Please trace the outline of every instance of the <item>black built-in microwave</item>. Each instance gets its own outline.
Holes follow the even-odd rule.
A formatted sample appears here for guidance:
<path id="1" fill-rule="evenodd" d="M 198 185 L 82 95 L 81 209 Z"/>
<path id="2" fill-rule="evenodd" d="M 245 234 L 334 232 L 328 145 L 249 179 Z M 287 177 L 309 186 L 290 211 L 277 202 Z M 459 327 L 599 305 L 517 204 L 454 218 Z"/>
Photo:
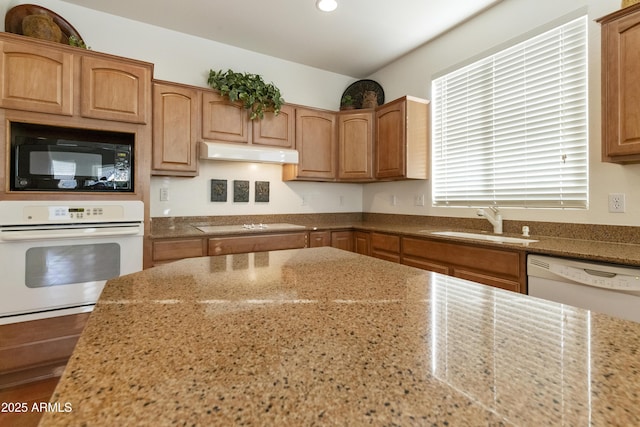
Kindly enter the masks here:
<path id="1" fill-rule="evenodd" d="M 118 132 L 56 127 L 14 122 L 11 126 L 11 191 L 46 191 L 69 192 L 79 191 L 102 192 L 134 192 L 134 146 L 135 134 Z"/>

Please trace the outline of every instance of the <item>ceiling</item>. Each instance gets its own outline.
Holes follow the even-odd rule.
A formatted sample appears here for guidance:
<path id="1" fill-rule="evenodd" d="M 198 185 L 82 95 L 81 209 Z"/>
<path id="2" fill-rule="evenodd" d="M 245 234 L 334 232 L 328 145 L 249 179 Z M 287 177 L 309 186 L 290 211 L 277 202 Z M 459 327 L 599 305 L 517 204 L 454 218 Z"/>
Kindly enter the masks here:
<path id="1" fill-rule="evenodd" d="M 316 9 L 314 0 L 75 0 L 64 0 L 69 3 L 215 41 L 290 61 L 353 77 L 365 77 L 412 50 L 502 0 L 338 0 L 338 8 L 329 14 Z"/>

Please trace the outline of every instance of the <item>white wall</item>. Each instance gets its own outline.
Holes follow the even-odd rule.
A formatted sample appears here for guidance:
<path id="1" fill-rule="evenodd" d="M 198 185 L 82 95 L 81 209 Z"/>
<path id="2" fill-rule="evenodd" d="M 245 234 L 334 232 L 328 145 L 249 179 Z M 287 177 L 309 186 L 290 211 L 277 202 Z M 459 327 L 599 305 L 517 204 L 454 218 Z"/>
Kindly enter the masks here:
<path id="1" fill-rule="evenodd" d="M 522 209 L 502 209 L 505 219 L 552 221 L 560 222 L 629 225 L 640 225 L 640 165 L 623 166 L 601 162 L 600 53 L 600 26 L 594 20 L 620 8 L 620 0 L 505 0 L 496 6 L 436 40 L 414 51 L 371 76 L 383 86 L 388 99 L 394 99 L 405 94 L 409 94 L 429 99 L 431 76 L 448 69 L 537 29 L 582 9 L 587 11 L 589 18 L 589 105 L 590 206 L 588 210 Z M 364 210 L 370 212 L 397 213 L 444 216 L 475 217 L 475 210 L 464 208 L 435 208 L 430 206 L 431 194 L 429 182 L 391 183 L 369 184 L 364 187 Z M 626 213 L 608 214 L 608 193 L 626 193 Z M 426 194 L 426 207 L 415 207 L 413 198 L 418 194 Z M 394 194 L 398 203 L 394 206 L 391 201 Z"/>
<path id="2" fill-rule="evenodd" d="M 53 11 L 72 24 L 92 50 L 154 63 L 154 78 L 205 87 L 210 69 L 228 69 L 259 74 L 268 82 L 278 85 L 286 102 L 337 110 L 342 92 L 356 79 L 283 60 L 111 15 L 56 0 L 40 0 L 35 3 Z M 193 178 L 177 178 L 151 177 L 151 216 L 247 215 L 252 214 L 336 212 L 362 212 L 362 186 L 353 184 L 311 183 L 301 182 L 283 183 L 281 179 L 282 166 L 241 163 L 202 161 L 199 177 Z M 229 181 L 228 203 L 210 202 L 209 179 L 225 179 Z M 249 180 L 251 187 L 251 201 L 247 203 L 233 203 L 233 180 Z M 270 181 L 270 203 L 254 203 L 254 181 Z M 32 1 L 0 0 L 0 12 L 3 16 L 13 6 Z M 160 187 L 169 187 L 169 202 L 160 202 Z"/>

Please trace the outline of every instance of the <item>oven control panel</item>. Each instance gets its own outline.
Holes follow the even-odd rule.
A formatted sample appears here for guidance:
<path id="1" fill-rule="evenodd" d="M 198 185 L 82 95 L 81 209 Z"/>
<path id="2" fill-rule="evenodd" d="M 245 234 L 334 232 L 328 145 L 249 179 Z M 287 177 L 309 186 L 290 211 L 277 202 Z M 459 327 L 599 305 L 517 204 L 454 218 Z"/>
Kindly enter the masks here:
<path id="1" fill-rule="evenodd" d="M 142 221 L 144 217 L 144 206 L 142 202 L 138 201 L 100 202 L 56 202 L 24 201 L 20 202 L 0 201 L 0 209 L 1 225 L 57 224 L 72 223 L 94 223 L 111 222 Z"/>
<path id="2" fill-rule="evenodd" d="M 118 220 L 122 215 L 122 209 L 112 206 L 105 209 L 105 207 L 81 207 L 59 206 L 52 206 L 48 208 L 48 219 L 53 221 L 62 220 L 78 220 L 89 219 L 104 220 L 106 215 L 107 219 L 109 219 L 115 215 Z M 37 217 L 44 212 L 39 212 L 36 210 L 35 212 L 27 213 L 28 219 L 32 219 Z"/>

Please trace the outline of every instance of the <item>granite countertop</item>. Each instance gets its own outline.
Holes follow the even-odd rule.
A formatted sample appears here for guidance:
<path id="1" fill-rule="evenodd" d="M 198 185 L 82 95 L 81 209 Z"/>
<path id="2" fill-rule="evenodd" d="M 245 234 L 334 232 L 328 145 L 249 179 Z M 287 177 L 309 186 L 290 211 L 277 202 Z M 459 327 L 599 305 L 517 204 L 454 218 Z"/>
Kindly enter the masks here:
<path id="1" fill-rule="evenodd" d="M 530 238 L 538 241 L 526 244 L 499 243 L 462 238 L 439 236 L 431 233 L 442 231 L 456 231 L 476 233 L 483 231 L 466 228 L 454 222 L 450 225 L 439 225 L 387 222 L 365 221 L 326 222 L 308 221 L 296 221 L 295 224 L 304 228 L 279 231 L 297 231 L 332 230 L 349 229 L 399 234 L 409 236 L 472 244 L 479 246 L 498 247 L 508 248 L 533 253 L 564 257 L 635 266 L 640 266 L 640 244 L 579 238 L 555 237 L 548 235 L 532 234 Z M 155 227 L 152 235 L 152 239 L 202 237 L 224 235 L 236 235 L 253 233 L 276 232 L 272 229 L 243 229 L 241 224 L 236 226 L 220 227 L 220 231 L 204 232 L 197 227 L 209 225 L 205 220 L 191 222 L 187 221 L 180 221 L 165 223 L 160 227 Z M 505 233 L 504 236 L 517 237 L 523 236 L 513 233 Z"/>
<path id="2" fill-rule="evenodd" d="M 77 425 L 402 425 L 486 426 L 491 425 L 640 425 L 640 408 L 637 404 L 640 387 L 640 324 L 328 247 L 188 259 L 109 280 L 50 401 L 69 411 L 44 413 L 40 426 Z"/>

